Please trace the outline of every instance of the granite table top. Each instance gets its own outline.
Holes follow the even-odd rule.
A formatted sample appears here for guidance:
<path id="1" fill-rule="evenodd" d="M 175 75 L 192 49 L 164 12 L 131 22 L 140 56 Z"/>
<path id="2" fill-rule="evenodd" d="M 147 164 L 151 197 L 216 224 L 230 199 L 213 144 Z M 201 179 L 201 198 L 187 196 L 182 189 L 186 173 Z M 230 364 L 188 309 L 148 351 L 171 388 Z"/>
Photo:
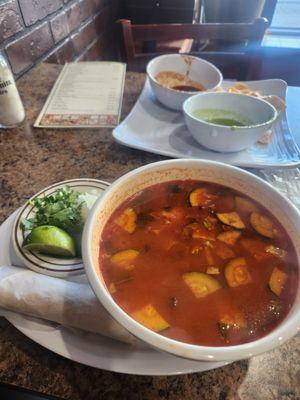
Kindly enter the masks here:
<path id="1" fill-rule="evenodd" d="M 170 377 L 144 377 L 113 373 L 92 368 L 65 359 L 43 348 L 26 337 L 3 318 L 0 318 L 0 381 L 11 384 L 72 400 L 107 399 L 153 400 L 182 399 L 221 400 L 230 399 L 255 400 L 278 399 L 287 400 L 300 399 L 300 334 L 276 350 L 247 360 L 240 361 L 209 372 Z M 19 80 L 18 85 L 25 107 L 27 115 L 26 122 L 19 128 L 0 131 L 0 223 L 32 195 L 44 187 L 58 181 L 78 177 L 89 177 L 111 181 L 134 168 L 144 164 L 164 159 L 164 157 L 124 147 L 115 143 L 108 128 L 90 130 L 78 129 L 35 129 L 32 125 L 61 69 L 61 65 L 41 64 Z M 122 116 L 124 118 L 135 102 L 143 86 L 145 74 L 127 73 Z"/>

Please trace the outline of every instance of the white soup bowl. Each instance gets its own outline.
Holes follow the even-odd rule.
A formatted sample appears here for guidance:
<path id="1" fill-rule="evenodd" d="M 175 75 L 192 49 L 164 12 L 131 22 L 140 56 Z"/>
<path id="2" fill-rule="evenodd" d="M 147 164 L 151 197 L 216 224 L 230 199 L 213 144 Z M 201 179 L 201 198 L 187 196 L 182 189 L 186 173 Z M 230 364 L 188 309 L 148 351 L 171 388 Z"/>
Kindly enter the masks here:
<path id="1" fill-rule="evenodd" d="M 288 233 L 296 250 L 299 269 L 300 249 L 300 214 L 295 206 L 270 185 L 261 179 L 245 171 L 225 164 L 209 161 L 180 159 L 164 161 L 150 164 L 134 170 L 123 176 L 113 183 L 97 201 L 90 212 L 84 229 L 82 242 L 83 258 L 87 277 L 97 297 L 113 318 L 135 336 L 157 349 L 165 351 L 174 355 L 194 360 L 211 361 L 230 361 L 248 358 L 254 355 L 268 351 L 278 346 L 296 334 L 300 329 L 300 297 L 299 282 L 297 295 L 293 305 L 288 315 L 275 329 L 265 336 L 249 343 L 239 345 L 218 347 L 194 345 L 177 341 L 161 335 L 150 330 L 133 319 L 114 301 L 104 281 L 99 264 L 99 253 L 102 249 L 100 239 L 104 228 L 112 213 L 126 200 L 140 191 L 154 184 L 176 180 L 197 180 L 224 185 L 251 197 L 273 213 Z"/>

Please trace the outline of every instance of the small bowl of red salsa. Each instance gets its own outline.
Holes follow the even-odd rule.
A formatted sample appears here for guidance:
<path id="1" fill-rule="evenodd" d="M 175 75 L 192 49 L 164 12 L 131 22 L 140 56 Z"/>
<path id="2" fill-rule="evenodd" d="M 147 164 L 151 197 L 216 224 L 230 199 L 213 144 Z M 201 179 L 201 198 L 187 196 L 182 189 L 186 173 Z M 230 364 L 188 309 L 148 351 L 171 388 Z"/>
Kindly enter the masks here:
<path id="1" fill-rule="evenodd" d="M 171 160 L 148 165 L 128 173 L 115 182 L 95 205 L 86 224 L 83 236 L 83 257 L 88 278 L 98 298 L 116 320 L 138 338 L 157 348 L 179 356 L 197 360 L 229 361 L 248 357 L 274 348 L 295 334 L 300 324 L 299 292 L 300 224 L 300 215 L 297 209 L 277 191 L 256 176 L 237 168 L 215 162 L 195 160 Z"/>
<path id="2" fill-rule="evenodd" d="M 221 71 L 216 66 L 205 60 L 200 58 L 184 54 L 166 54 L 153 58 L 148 64 L 146 70 L 149 82 L 154 95 L 161 104 L 167 107 L 178 111 L 182 111 L 182 107 L 185 100 L 194 95 L 201 92 L 214 90 L 221 85 L 223 78 Z"/>

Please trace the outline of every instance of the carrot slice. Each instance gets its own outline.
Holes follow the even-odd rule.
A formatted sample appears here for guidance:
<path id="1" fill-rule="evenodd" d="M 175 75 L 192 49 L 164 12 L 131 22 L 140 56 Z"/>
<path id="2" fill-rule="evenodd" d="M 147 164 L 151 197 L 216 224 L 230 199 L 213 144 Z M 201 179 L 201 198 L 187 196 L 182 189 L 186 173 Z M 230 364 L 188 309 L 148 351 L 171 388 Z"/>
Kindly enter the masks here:
<path id="1" fill-rule="evenodd" d="M 126 208 L 121 215 L 117 218 L 116 223 L 118 225 L 123 229 L 129 233 L 133 233 L 134 232 L 136 228 L 136 224 L 137 216 L 135 212 L 132 208 Z"/>

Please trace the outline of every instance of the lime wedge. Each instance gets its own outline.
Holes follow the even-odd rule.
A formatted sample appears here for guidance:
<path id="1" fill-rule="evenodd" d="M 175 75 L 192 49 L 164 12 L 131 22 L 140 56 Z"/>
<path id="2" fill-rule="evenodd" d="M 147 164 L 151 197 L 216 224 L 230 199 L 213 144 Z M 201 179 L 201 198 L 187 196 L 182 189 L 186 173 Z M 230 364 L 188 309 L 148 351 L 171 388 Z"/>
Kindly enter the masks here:
<path id="1" fill-rule="evenodd" d="M 73 257 L 76 255 L 75 244 L 73 239 L 68 233 L 61 229 L 55 226 L 43 225 L 44 226 L 39 226 L 33 229 L 29 235 L 25 239 L 22 246 L 25 250 L 61 257 Z"/>

